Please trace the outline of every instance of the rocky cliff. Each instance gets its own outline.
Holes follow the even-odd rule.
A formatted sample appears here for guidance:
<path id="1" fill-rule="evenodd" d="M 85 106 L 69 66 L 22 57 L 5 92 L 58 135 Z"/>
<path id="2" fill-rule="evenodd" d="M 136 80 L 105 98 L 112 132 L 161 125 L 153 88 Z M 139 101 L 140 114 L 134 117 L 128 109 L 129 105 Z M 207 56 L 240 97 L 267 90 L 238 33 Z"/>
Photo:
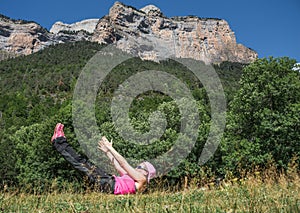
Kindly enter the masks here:
<path id="1" fill-rule="evenodd" d="M 67 24 L 59 21 L 60 22 L 57 22 L 51 27 L 50 32 L 55 34 L 60 32 L 63 31 L 74 31 L 72 32 L 81 31 L 85 31 L 89 33 L 93 33 L 96 26 L 99 20 L 100 19 L 87 19 L 85 20 L 71 24 Z"/>
<path id="2" fill-rule="evenodd" d="M 47 30 L 43 28 L 39 25 L 37 23 L 18 20 L 12 20 L 4 16 L 0 16 L 0 49 L 9 53 L 22 54 L 29 54 L 37 51 L 43 48 L 46 44 L 50 37 L 47 35 Z"/>
<path id="3" fill-rule="evenodd" d="M 18 55 L 27 55 L 38 51 L 50 45 L 65 42 L 69 42 L 83 40 L 90 40 L 91 36 L 84 32 L 71 33 L 65 32 L 55 34 L 51 33 L 46 29 L 34 22 L 30 22 L 21 20 L 14 20 L 4 16 L 0 15 L 0 45 L 1 55 L 5 54 Z"/>
<path id="4" fill-rule="evenodd" d="M 107 44 L 116 44 L 117 47 L 125 51 L 139 55 L 142 59 L 153 60 L 157 61 L 166 57 L 172 57 L 191 58 L 204 61 L 207 63 L 218 63 L 224 61 L 229 61 L 247 63 L 251 62 L 257 58 L 257 53 L 241 44 L 237 44 L 234 32 L 230 29 L 229 25 L 225 20 L 200 18 L 192 16 L 182 17 L 175 17 L 169 18 L 164 15 L 160 9 L 152 5 L 147 6 L 139 10 L 121 3 L 117 1 L 110 9 L 109 14 L 98 20 L 93 19 L 84 21 L 69 25 L 59 22 L 55 23 L 49 32 L 36 23 L 12 21 L 6 18 L 0 17 L 0 50 L 22 54 L 29 54 L 37 51 L 51 44 L 82 40 L 90 40 L 96 42 Z"/>
<path id="5" fill-rule="evenodd" d="M 130 7 L 118 2 L 116 2 L 110 10 L 109 14 L 100 20 L 96 27 L 92 40 L 102 43 L 116 43 L 119 48 L 132 53 L 137 54 L 142 58 L 152 60 L 158 60 L 167 56 L 186 58 L 191 58 L 204 61 L 207 63 L 216 63 L 224 61 L 230 61 L 246 63 L 253 61 L 258 57 L 256 52 L 240 44 L 237 44 L 234 33 L 230 28 L 228 24 L 225 20 L 217 19 L 205 19 L 191 16 L 187 17 L 179 17 L 167 18 L 157 7 L 150 5 L 145 7 L 140 10 Z"/>

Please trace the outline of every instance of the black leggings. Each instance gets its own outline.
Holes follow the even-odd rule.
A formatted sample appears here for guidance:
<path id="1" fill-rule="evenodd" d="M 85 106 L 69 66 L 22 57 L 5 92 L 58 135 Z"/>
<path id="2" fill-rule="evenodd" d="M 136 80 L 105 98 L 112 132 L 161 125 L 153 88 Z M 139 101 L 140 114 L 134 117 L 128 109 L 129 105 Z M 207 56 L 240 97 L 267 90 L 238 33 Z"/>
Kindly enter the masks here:
<path id="1" fill-rule="evenodd" d="M 82 172 L 87 176 L 90 183 L 98 188 L 102 192 L 110 193 L 114 193 L 115 178 L 111 175 L 106 173 L 105 171 L 100 168 L 96 167 L 92 162 L 76 153 L 74 149 L 68 144 L 66 138 L 64 137 L 58 137 L 60 138 L 56 138 L 53 142 L 53 145 L 60 154 L 76 169 Z"/>

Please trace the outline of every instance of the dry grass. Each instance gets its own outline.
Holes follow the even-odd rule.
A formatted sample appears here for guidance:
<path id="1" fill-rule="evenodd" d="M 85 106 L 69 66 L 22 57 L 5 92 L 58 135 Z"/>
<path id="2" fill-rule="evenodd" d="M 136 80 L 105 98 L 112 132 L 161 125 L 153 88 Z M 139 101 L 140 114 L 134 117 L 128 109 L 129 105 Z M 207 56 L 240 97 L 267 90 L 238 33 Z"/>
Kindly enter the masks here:
<path id="1" fill-rule="evenodd" d="M 158 190 L 154 190 L 146 194 L 119 196 L 109 195 L 93 192 L 82 193 L 66 192 L 62 193 L 52 192 L 39 195 L 16 192 L 3 192 L 0 196 L 0 212 L 78 212 L 82 213 L 95 212 L 175 212 L 300 212 L 300 178 L 296 168 L 291 167 L 287 173 L 276 174 L 275 170 L 271 168 L 263 172 L 255 172 L 250 176 L 242 180 L 234 179 L 230 181 L 225 181 L 218 187 L 213 187 L 209 184 L 200 188 L 198 187 L 190 187 L 184 190 L 175 192 Z"/>

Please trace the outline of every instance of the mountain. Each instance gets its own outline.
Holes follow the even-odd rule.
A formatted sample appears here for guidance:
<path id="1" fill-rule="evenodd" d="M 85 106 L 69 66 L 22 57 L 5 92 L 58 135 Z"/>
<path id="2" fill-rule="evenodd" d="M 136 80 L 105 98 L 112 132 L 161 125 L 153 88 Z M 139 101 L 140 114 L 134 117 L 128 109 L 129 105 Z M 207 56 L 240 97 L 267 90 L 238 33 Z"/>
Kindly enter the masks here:
<path id="1" fill-rule="evenodd" d="M 84 40 L 94 41 L 103 44 L 114 44 L 124 51 L 137 55 L 143 59 L 156 61 L 168 57 L 191 58 L 209 63 L 219 63 L 225 61 L 248 63 L 254 61 L 257 57 L 257 53 L 241 44 L 237 44 L 235 36 L 229 25 L 225 20 L 214 18 L 201 18 L 193 16 L 167 18 L 160 9 L 153 5 L 147 6 L 139 10 L 135 8 L 117 2 L 109 9 L 109 14 L 99 19 L 91 19 L 72 24 L 65 24 L 59 21 L 53 25 L 50 32 L 45 29 L 36 23 L 17 20 L 12 20 L 3 16 L 0 17 L 0 50 L 16 54 L 30 54 L 53 44 Z"/>
<path id="2" fill-rule="evenodd" d="M 50 32 L 55 34 L 60 32 L 63 31 L 75 31 L 73 32 L 80 31 L 85 31 L 89 33 L 93 33 L 96 26 L 99 20 L 100 19 L 89 19 L 85 20 L 71 24 L 67 24 L 59 21 L 57 22 L 51 27 Z"/>
<path id="3" fill-rule="evenodd" d="M 38 51 L 46 47 L 54 44 L 61 43 L 71 42 L 85 40 L 90 40 L 91 36 L 87 34 L 89 32 L 81 31 L 77 32 L 65 31 L 57 33 L 52 33 L 38 24 L 34 22 L 21 20 L 15 20 L 5 16 L 0 15 L 0 51 L 1 58 L 8 54 L 11 55 L 28 55 Z"/>
<path id="4" fill-rule="evenodd" d="M 218 63 L 223 61 L 227 61 L 249 63 L 257 58 L 257 53 L 250 49 L 236 43 L 236 39 L 234 34 L 225 20 L 218 19 L 191 17 L 193 16 L 167 18 L 157 7 L 150 5 L 145 7 L 140 10 L 130 7 L 118 2 L 116 2 L 110 10 L 108 15 L 99 20 L 93 35 L 92 40 L 102 43 L 116 43 L 120 49 L 136 54 L 145 59 L 156 60 L 168 56 L 173 56 L 183 58 L 191 58 L 204 61 L 208 63 Z"/>
<path id="5" fill-rule="evenodd" d="M 30 54 L 39 50 L 46 46 L 50 38 L 46 29 L 34 22 L 30 22 L 21 20 L 14 20 L 9 18 L 5 16 L 0 16 L 0 49 L 9 53 L 20 54 L 26 54 L 24 55 Z"/>

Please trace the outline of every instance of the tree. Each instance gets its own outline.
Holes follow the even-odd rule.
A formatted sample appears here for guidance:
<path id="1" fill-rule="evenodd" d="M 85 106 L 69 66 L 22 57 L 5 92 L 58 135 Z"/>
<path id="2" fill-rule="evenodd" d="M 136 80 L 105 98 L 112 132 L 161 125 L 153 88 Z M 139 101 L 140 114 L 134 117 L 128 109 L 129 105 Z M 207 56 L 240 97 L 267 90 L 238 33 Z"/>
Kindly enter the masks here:
<path id="1" fill-rule="evenodd" d="M 271 58 L 267 59 L 259 59 L 246 67 L 240 82 L 241 86 L 230 106 L 226 135 L 222 144 L 223 159 L 224 163 L 228 168 L 232 169 L 238 165 L 244 168 L 249 168 L 254 165 L 258 165 L 262 166 L 270 160 L 274 160 L 278 168 L 286 167 L 291 158 L 295 155 L 300 156 L 300 146 L 299 142 L 300 136 L 300 131 L 299 126 L 300 122 L 300 73 L 292 68 L 297 61 L 285 57 L 281 58 Z"/>
<path id="2" fill-rule="evenodd" d="M 75 136 L 71 128 L 72 124 L 71 115 L 71 105 L 67 105 L 59 110 L 56 116 L 46 120 L 42 123 L 38 123 L 28 126 L 23 126 L 19 129 L 6 140 L 7 144 L 14 143 L 14 150 L 10 153 L 11 157 L 14 161 L 14 170 L 12 170 L 6 175 L 11 179 L 10 172 L 16 175 L 12 181 L 16 181 L 21 186 L 33 186 L 37 190 L 43 191 L 52 185 L 55 180 L 56 182 L 56 188 L 62 188 L 67 183 L 79 184 L 83 183 L 79 172 L 73 169 L 71 165 L 60 156 L 52 146 L 50 141 L 56 122 L 63 122 L 66 126 L 64 130 L 68 138 L 70 144 L 77 149 L 79 149 L 78 145 L 75 140 Z M 2 160 L 7 164 L 6 160 Z"/>

